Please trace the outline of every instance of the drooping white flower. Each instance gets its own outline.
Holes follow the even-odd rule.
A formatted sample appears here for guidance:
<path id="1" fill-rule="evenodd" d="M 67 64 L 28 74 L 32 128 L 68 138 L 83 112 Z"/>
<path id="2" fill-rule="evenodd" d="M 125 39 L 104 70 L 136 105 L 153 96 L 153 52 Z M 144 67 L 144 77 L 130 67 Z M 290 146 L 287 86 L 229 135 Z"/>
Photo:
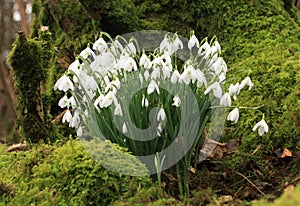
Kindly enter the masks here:
<path id="1" fill-rule="evenodd" d="M 159 67 L 155 67 L 152 72 L 151 74 L 151 78 L 154 79 L 156 79 L 160 77 L 160 68 Z"/>
<path id="2" fill-rule="evenodd" d="M 251 90 L 254 85 L 251 80 L 250 77 L 247 76 L 241 83 L 239 86 L 239 90 L 243 89 L 246 85 L 250 88 L 248 89 Z"/>
<path id="3" fill-rule="evenodd" d="M 69 122 L 72 120 L 72 115 L 70 111 L 71 110 L 67 110 L 64 115 L 62 119 L 62 123 Z"/>
<path id="4" fill-rule="evenodd" d="M 221 47 L 218 41 L 216 41 L 218 40 L 214 41 L 213 47 L 215 47 L 217 52 L 220 54 L 221 52 Z"/>
<path id="5" fill-rule="evenodd" d="M 258 133 L 260 137 L 261 136 L 265 133 L 268 133 L 268 129 L 269 129 L 267 124 L 263 118 L 262 120 L 257 123 L 253 128 L 253 132 L 254 131 L 257 129 L 258 129 Z"/>
<path id="6" fill-rule="evenodd" d="M 172 61 L 170 55 L 169 54 L 165 54 L 165 53 L 161 56 L 162 64 L 169 65 L 171 65 Z"/>
<path id="7" fill-rule="evenodd" d="M 81 137 L 83 132 L 82 131 L 82 127 L 80 127 L 82 126 L 78 127 L 77 132 L 76 132 L 78 137 Z"/>
<path id="8" fill-rule="evenodd" d="M 77 128 L 78 127 L 80 123 L 80 119 L 79 112 L 78 110 L 75 110 L 71 121 L 69 123 L 69 127 L 73 128 Z"/>
<path id="9" fill-rule="evenodd" d="M 229 93 L 231 97 L 232 95 L 235 101 L 236 99 L 236 95 L 238 95 L 240 91 L 239 83 L 234 84 L 236 85 L 231 84 L 229 88 Z"/>
<path id="10" fill-rule="evenodd" d="M 125 134 L 128 132 L 127 127 L 125 122 L 124 121 L 122 128 L 122 132 Z"/>
<path id="11" fill-rule="evenodd" d="M 234 123 L 237 123 L 239 118 L 239 112 L 238 108 L 236 108 L 232 110 L 228 115 L 227 120 L 230 121 L 234 121 Z"/>
<path id="12" fill-rule="evenodd" d="M 134 42 L 129 42 L 131 43 L 128 43 L 124 49 L 123 53 L 124 52 L 127 53 L 129 55 L 135 55 L 136 53 L 136 49 L 134 44 L 132 43 Z"/>
<path id="13" fill-rule="evenodd" d="M 67 77 L 68 76 L 64 74 L 61 78 L 59 78 L 54 87 L 54 91 L 55 90 L 59 89 L 58 90 L 66 92 L 68 90 L 72 90 L 72 91 L 74 90 L 74 86 L 72 81 Z"/>
<path id="14" fill-rule="evenodd" d="M 88 47 L 82 51 L 79 55 L 80 56 L 84 58 L 85 59 L 90 58 L 88 57 L 92 56 L 94 60 L 96 56 L 95 54 L 91 48 Z"/>
<path id="15" fill-rule="evenodd" d="M 77 59 L 69 65 L 68 70 L 71 71 L 73 71 L 76 75 L 78 72 L 78 68 L 79 70 L 80 63 L 78 59 Z"/>
<path id="16" fill-rule="evenodd" d="M 171 77 L 171 83 L 176 84 L 178 81 L 180 83 L 182 81 L 180 73 L 179 74 L 178 70 L 174 70 L 176 71 L 173 71 L 173 73 Z"/>
<path id="17" fill-rule="evenodd" d="M 148 107 L 149 106 L 149 102 L 147 98 L 146 99 L 144 95 L 143 94 L 142 101 L 142 107 Z"/>
<path id="18" fill-rule="evenodd" d="M 67 96 L 65 94 L 59 101 L 58 106 L 62 107 L 60 108 L 64 108 L 68 106 L 69 106 L 69 100 Z"/>
<path id="19" fill-rule="evenodd" d="M 171 55 L 172 53 L 172 43 L 171 39 L 167 36 L 165 36 L 165 37 L 161 43 L 159 49 L 160 47 L 160 52 L 167 53 Z"/>
<path id="20" fill-rule="evenodd" d="M 162 129 L 162 125 L 163 124 L 159 123 L 157 129 L 157 136 L 161 137 L 161 133 L 163 130 Z"/>
<path id="21" fill-rule="evenodd" d="M 117 116 L 123 116 L 123 114 L 121 106 L 119 103 L 117 103 L 114 110 L 114 115 Z"/>
<path id="22" fill-rule="evenodd" d="M 196 45 L 197 48 L 199 48 L 199 42 L 196 36 L 194 35 L 193 34 L 188 42 L 188 47 L 190 50 Z"/>
<path id="23" fill-rule="evenodd" d="M 194 67 L 192 65 L 188 65 L 190 66 L 187 66 L 187 69 L 186 67 L 181 75 L 181 78 L 187 86 L 192 80 L 192 83 L 194 83 L 197 77 L 196 74 Z"/>
<path id="24" fill-rule="evenodd" d="M 165 112 L 163 108 L 161 108 L 158 113 L 157 116 L 157 121 L 165 121 L 166 117 L 166 116 Z"/>
<path id="25" fill-rule="evenodd" d="M 151 62 L 147 55 L 144 53 L 143 53 L 141 57 L 139 62 L 140 66 L 142 66 L 147 69 L 150 69 L 151 67 Z"/>
<path id="26" fill-rule="evenodd" d="M 173 104 L 172 105 L 176 107 L 180 107 L 181 103 L 181 99 L 176 95 L 177 96 L 174 96 L 173 100 Z"/>
<path id="27" fill-rule="evenodd" d="M 225 72 L 221 72 L 219 75 L 219 81 L 220 83 L 224 81 L 226 79 L 226 75 Z"/>
<path id="28" fill-rule="evenodd" d="M 137 66 L 135 61 L 132 57 L 128 57 L 126 61 L 124 63 L 123 67 L 125 71 L 129 71 L 129 72 L 133 70 L 137 71 L 135 70 L 137 70 Z"/>
<path id="29" fill-rule="evenodd" d="M 104 97 L 103 99 L 102 106 L 103 107 L 105 108 L 111 105 L 115 97 L 115 93 L 111 91 L 109 91 Z M 101 108 L 101 103 L 100 106 Z"/>
<path id="30" fill-rule="evenodd" d="M 223 106 L 231 106 L 231 98 L 228 92 L 226 92 L 222 97 L 220 100 L 220 105 Z"/>
<path id="31" fill-rule="evenodd" d="M 170 64 L 164 64 L 162 70 L 163 74 L 163 78 L 166 79 L 170 77 L 172 69 L 172 65 Z"/>
<path id="32" fill-rule="evenodd" d="M 150 94 L 154 92 L 155 89 L 159 95 L 160 93 L 160 92 L 159 88 L 157 84 L 154 80 L 151 80 L 150 84 L 148 86 L 147 90 L 147 94 Z"/>
<path id="33" fill-rule="evenodd" d="M 176 51 L 179 49 L 182 49 L 183 48 L 183 44 L 179 37 L 178 36 L 177 34 L 173 44 L 173 50 Z"/>
<path id="34" fill-rule="evenodd" d="M 204 84 L 206 88 L 207 86 L 207 82 L 204 74 L 200 69 L 196 69 L 195 72 L 196 73 L 197 85 L 198 88 L 202 87 L 203 83 Z"/>
<path id="35" fill-rule="evenodd" d="M 94 105 L 96 108 L 99 104 L 100 108 L 103 108 L 104 95 L 102 94 L 100 94 L 98 98 L 95 100 Z"/>
<path id="36" fill-rule="evenodd" d="M 213 70 L 216 75 L 219 75 L 221 73 L 222 69 L 222 58 L 220 57 L 218 57 L 216 61 L 215 61 L 211 67 L 212 71 Z"/>
<path id="37" fill-rule="evenodd" d="M 147 69 L 144 73 L 145 80 L 148 81 L 148 80 L 150 76 L 150 74 L 148 70 Z"/>
<path id="38" fill-rule="evenodd" d="M 210 54 L 211 52 L 211 48 L 208 42 L 205 42 L 199 49 L 198 54 L 205 56 L 206 59 Z"/>
<path id="39" fill-rule="evenodd" d="M 207 88 L 204 93 L 205 94 L 209 93 L 212 89 L 212 91 L 214 96 L 218 98 L 221 98 L 222 96 L 222 89 L 219 82 L 215 82 L 208 87 Z"/>
<path id="40" fill-rule="evenodd" d="M 101 36 L 93 45 L 93 49 L 98 51 L 101 52 L 107 49 L 108 48 L 107 44 L 103 38 Z"/>

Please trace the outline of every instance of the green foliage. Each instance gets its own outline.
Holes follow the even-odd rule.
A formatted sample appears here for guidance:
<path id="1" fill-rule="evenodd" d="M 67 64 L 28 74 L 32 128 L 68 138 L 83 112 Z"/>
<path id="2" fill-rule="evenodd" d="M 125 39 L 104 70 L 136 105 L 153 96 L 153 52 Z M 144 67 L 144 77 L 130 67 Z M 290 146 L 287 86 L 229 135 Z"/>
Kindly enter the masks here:
<path id="1" fill-rule="evenodd" d="M 28 205 L 32 204 L 41 205 L 108 205 L 109 203 L 118 199 L 130 197 L 142 188 L 151 186 L 151 180 L 147 177 L 133 177 L 125 176 L 109 171 L 93 160 L 87 153 L 81 145 L 80 140 L 70 140 L 60 147 L 60 142 L 53 146 L 42 144 L 36 145 L 29 151 L 14 153 L 9 153 L 5 152 L 2 146 L 0 150 L 0 162 L 1 170 L 0 183 L 1 187 L 0 194 L 0 204 L 11 205 Z M 111 144 L 102 142 L 104 144 L 97 144 L 101 147 L 95 149 L 99 153 L 103 152 L 102 148 Z M 136 161 L 136 165 L 140 165 L 139 170 L 143 166 Z"/>

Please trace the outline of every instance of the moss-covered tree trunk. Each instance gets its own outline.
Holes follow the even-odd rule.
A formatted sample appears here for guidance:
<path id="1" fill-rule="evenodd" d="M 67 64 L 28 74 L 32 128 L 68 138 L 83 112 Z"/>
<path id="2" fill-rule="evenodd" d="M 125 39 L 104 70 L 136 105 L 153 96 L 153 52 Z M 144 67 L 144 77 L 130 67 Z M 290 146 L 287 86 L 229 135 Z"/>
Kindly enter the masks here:
<path id="1" fill-rule="evenodd" d="M 8 58 L 8 62 L 11 67 L 11 73 L 13 77 L 14 88 L 14 92 L 16 96 L 15 108 L 17 115 L 16 125 L 17 131 L 19 131 L 25 141 L 36 143 L 42 140 L 46 142 L 54 139 L 54 132 L 51 123 L 45 115 L 45 111 L 43 107 L 42 92 L 43 85 L 46 81 L 48 72 L 47 70 L 52 62 L 53 54 L 53 49 L 50 42 L 51 33 L 45 28 L 39 32 L 39 40 L 31 39 L 27 39 L 23 32 L 19 32 L 17 39 L 14 43 L 13 48 Z"/>

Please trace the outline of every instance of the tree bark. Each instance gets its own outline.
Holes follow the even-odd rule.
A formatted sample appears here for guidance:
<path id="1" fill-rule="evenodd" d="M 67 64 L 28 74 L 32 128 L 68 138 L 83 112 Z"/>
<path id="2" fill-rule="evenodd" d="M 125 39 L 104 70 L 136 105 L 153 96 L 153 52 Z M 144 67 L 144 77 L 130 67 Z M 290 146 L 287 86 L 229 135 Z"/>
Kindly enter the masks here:
<path id="1" fill-rule="evenodd" d="M 28 37 L 30 33 L 29 29 L 29 25 L 28 18 L 26 12 L 26 6 L 23 1 L 24 0 L 16 0 L 17 5 L 18 3 L 19 12 L 21 16 L 21 29 L 25 34 Z"/>

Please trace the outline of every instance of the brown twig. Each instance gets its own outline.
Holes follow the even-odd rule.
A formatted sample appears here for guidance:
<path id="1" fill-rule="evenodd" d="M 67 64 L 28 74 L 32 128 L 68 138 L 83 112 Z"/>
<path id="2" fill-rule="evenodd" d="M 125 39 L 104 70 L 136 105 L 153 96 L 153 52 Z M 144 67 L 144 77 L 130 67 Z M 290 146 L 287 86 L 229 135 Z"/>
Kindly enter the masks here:
<path id="1" fill-rule="evenodd" d="M 299 181 L 300 181 L 300 176 L 299 176 L 295 178 L 288 184 L 290 184 L 294 185 L 295 184 Z"/>
<path id="2" fill-rule="evenodd" d="M 266 194 L 262 191 L 250 180 L 245 176 L 242 174 L 238 172 L 234 172 L 239 175 L 249 182 L 254 188 L 264 196 L 266 196 Z"/>

